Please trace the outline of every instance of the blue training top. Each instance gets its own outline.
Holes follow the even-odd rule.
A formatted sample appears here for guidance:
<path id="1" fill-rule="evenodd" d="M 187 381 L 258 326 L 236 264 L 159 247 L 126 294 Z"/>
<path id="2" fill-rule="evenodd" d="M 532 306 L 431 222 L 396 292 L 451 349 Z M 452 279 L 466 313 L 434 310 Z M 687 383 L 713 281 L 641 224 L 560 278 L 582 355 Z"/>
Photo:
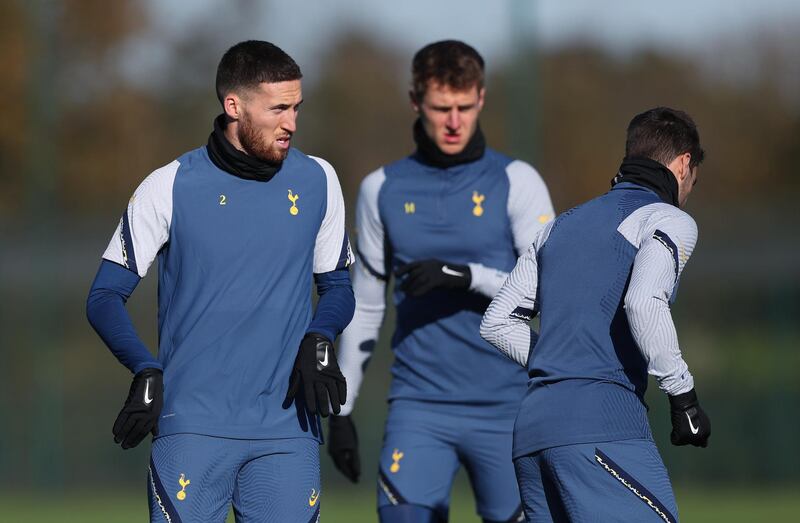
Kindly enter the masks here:
<path id="1" fill-rule="evenodd" d="M 472 278 L 470 290 L 435 289 L 419 297 L 407 296 L 396 283 L 393 293 L 397 314 L 396 329 L 392 337 L 394 360 L 389 398 L 467 405 L 493 405 L 498 416 L 513 416 L 524 391 L 526 376 L 524 370 L 498 352 L 478 334 L 483 312 L 513 266 L 519 253 L 525 251 L 536 234 L 553 216 L 553 209 L 543 180 L 531 166 L 487 148 L 478 160 L 446 168 L 431 166 L 413 154 L 369 174 L 362 183 L 357 208 L 358 254 L 360 261 L 354 274 L 355 318 L 342 335 L 340 364 L 348 382 L 349 398 L 343 412 L 348 415 L 384 316 L 386 282 L 403 264 L 433 258 L 452 264 L 469 265 Z"/>
<path id="2" fill-rule="evenodd" d="M 253 439 L 257 438 L 319 437 L 318 419 L 308 417 L 300 401 L 288 408 L 282 406 L 297 350 L 312 321 L 312 277 L 347 267 L 353 260 L 344 226 L 344 205 L 337 175 L 327 162 L 292 149 L 276 175 L 267 182 L 236 177 L 218 168 L 210 159 L 205 146 L 189 152 L 147 177 L 134 194 L 103 257 L 142 278 L 157 257 L 159 266 L 158 316 L 159 346 L 157 363 L 149 355 L 124 358 L 114 351 L 133 372 L 149 367 L 164 368 L 164 406 L 159 423 L 159 436 L 185 432 L 227 437 Z M 327 321 L 314 330 L 332 339 L 338 332 L 328 332 L 336 322 Z"/>

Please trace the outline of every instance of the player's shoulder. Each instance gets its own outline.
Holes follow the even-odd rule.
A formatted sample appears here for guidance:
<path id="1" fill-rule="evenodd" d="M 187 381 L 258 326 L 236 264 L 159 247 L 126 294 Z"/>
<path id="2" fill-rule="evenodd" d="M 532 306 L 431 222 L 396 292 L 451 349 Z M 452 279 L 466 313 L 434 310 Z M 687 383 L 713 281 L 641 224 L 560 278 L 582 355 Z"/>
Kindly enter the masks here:
<path id="1" fill-rule="evenodd" d="M 421 163 L 415 154 L 411 154 L 386 164 L 382 166 L 372 173 L 382 171 L 385 178 L 396 178 L 410 172 L 416 172 L 422 169 L 430 169 Z"/>
<path id="2" fill-rule="evenodd" d="M 673 205 L 662 202 L 657 202 L 644 205 L 633 212 L 621 223 L 618 230 L 632 243 L 638 247 L 643 239 L 651 236 L 659 231 L 663 234 L 683 238 L 687 241 L 695 241 L 698 233 L 696 222 L 688 213 Z"/>
<path id="3" fill-rule="evenodd" d="M 171 193 L 175 179 L 179 171 L 184 169 L 186 164 L 190 159 L 187 153 L 163 166 L 157 168 L 145 177 L 135 192 L 135 198 L 147 196 L 155 196 L 159 193 Z"/>
<path id="4" fill-rule="evenodd" d="M 284 161 L 284 166 L 294 169 L 307 170 L 315 174 L 327 177 L 332 176 L 336 177 L 336 172 L 332 164 L 323 158 L 313 155 L 307 154 L 295 148 L 291 148 L 287 157 Z"/>
<path id="5" fill-rule="evenodd" d="M 382 166 L 367 174 L 361 182 L 359 190 L 359 200 L 366 203 L 366 200 L 377 202 L 378 196 L 386 180 L 386 174 L 385 167 Z"/>

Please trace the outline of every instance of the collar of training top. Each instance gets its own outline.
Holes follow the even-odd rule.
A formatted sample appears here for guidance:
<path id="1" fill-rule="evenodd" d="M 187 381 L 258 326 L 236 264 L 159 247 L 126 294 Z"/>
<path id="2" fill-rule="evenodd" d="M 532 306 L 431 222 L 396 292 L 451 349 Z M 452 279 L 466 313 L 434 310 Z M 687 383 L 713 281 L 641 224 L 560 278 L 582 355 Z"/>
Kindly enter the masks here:
<path id="1" fill-rule="evenodd" d="M 425 131 L 421 120 L 418 118 L 415 122 L 413 128 L 413 134 L 417 147 L 416 156 L 424 163 L 435 167 L 444 169 L 455 166 L 475 161 L 481 158 L 484 154 L 486 146 L 485 138 L 478 123 L 475 132 L 463 150 L 456 154 L 451 155 L 443 153 Z"/>
<path id="2" fill-rule="evenodd" d="M 207 148 L 210 159 L 217 167 L 235 176 L 246 179 L 260 181 L 269 181 L 280 169 L 282 164 L 276 164 L 264 161 L 238 150 L 229 142 L 224 133 L 225 127 L 225 117 L 222 113 L 214 121 L 214 129 L 209 137 Z"/>
<path id="3" fill-rule="evenodd" d="M 659 162 L 648 158 L 640 157 L 625 157 L 616 176 L 611 181 L 612 187 L 623 182 L 629 182 L 644 187 L 653 191 L 666 203 L 679 207 L 678 192 L 678 182 L 671 170 Z"/>

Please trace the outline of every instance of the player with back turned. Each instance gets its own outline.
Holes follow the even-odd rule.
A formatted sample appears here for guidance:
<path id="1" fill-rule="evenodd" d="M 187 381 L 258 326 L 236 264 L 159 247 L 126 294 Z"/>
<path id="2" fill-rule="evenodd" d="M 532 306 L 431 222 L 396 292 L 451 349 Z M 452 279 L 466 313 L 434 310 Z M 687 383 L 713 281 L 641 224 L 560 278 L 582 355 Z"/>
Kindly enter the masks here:
<path id="1" fill-rule="evenodd" d="M 677 521 L 677 508 L 669 477 L 652 438 L 644 397 L 649 372 L 668 396 L 671 408 L 672 444 L 706 447 L 711 432 L 710 421 L 698 403 L 693 378 L 682 356 L 670 311 L 682 272 L 697 242 L 697 228 L 693 219 L 682 210 L 697 179 L 697 170 L 704 157 L 695 123 L 686 113 L 662 107 L 636 115 L 628 126 L 625 157 L 609 192 L 562 214 L 541 230 L 492 302 L 481 325 L 481 336 L 528 370 L 529 385 L 514 428 L 514 462 L 528 522 L 557 521 Z M 537 312 L 541 315 L 538 341 L 527 324 Z"/>
<path id="2" fill-rule="evenodd" d="M 331 342 L 350 320 L 355 305 L 347 267 L 353 260 L 345 228 L 344 204 L 337 176 L 330 164 L 290 147 L 302 98 L 300 67 L 284 52 L 268 42 L 246 41 L 231 47 L 220 60 L 215 87 L 224 112 L 216 120 L 207 145 L 187 153 L 148 176 L 135 191 L 106 250 L 87 302 L 87 318 L 116 357 L 134 374 L 129 396 L 113 427 L 114 439 L 125 448 L 135 447 L 150 431 L 154 434 L 148 480 L 151 522 L 224 522 L 232 503 L 237 521 L 306 522 L 318 520 L 321 505 L 319 467 L 320 426 L 317 414 L 337 413 L 347 393 Z M 159 267 L 158 321 L 159 355 L 154 359 L 138 336 L 125 309 L 126 301 L 157 258 Z M 312 278 L 320 297 L 315 311 L 311 307 Z"/>
<path id="3" fill-rule="evenodd" d="M 394 273 L 397 323 L 392 342 L 394 354 L 389 412 L 379 467 L 378 511 L 382 523 L 446 521 L 453 479 L 460 465 L 465 467 L 475 492 L 478 512 L 486 522 L 516 521 L 521 515 L 521 503 L 510 458 L 513 420 L 525 388 L 526 373 L 479 337 L 480 320 L 490 300 L 538 231 L 554 214 L 542 177 L 529 165 L 488 148 L 478 122 L 485 98 L 483 58 L 471 47 L 460 41 L 442 41 L 425 46 L 413 57 L 411 104 L 418 118 L 414 126 L 415 152 L 368 175 L 361 184 L 356 215 L 359 263 L 353 277 L 357 304 L 353 322 L 342 336 L 340 360 L 351 393 L 341 415 L 330 418 L 329 451 L 338 469 L 356 482 L 360 471 L 355 425 L 349 415 L 384 316 L 387 282 Z"/>

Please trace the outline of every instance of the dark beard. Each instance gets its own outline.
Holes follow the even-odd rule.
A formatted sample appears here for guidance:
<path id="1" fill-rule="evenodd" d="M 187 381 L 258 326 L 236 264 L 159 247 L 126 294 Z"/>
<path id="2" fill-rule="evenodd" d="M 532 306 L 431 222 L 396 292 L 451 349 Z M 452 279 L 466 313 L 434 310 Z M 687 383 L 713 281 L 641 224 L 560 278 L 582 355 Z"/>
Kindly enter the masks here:
<path id="1" fill-rule="evenodd" d="M 282 163 L 286 158 L 288 154 L 288 150 L 283 150 L 267 145 L 258 131 L 253 125 L 248 115 L 245 112 L 239 122 L 237 130 L 237 137 L 239 142 L 246 153 L 259 159 L 265 162 L 277 165 Z"/>

